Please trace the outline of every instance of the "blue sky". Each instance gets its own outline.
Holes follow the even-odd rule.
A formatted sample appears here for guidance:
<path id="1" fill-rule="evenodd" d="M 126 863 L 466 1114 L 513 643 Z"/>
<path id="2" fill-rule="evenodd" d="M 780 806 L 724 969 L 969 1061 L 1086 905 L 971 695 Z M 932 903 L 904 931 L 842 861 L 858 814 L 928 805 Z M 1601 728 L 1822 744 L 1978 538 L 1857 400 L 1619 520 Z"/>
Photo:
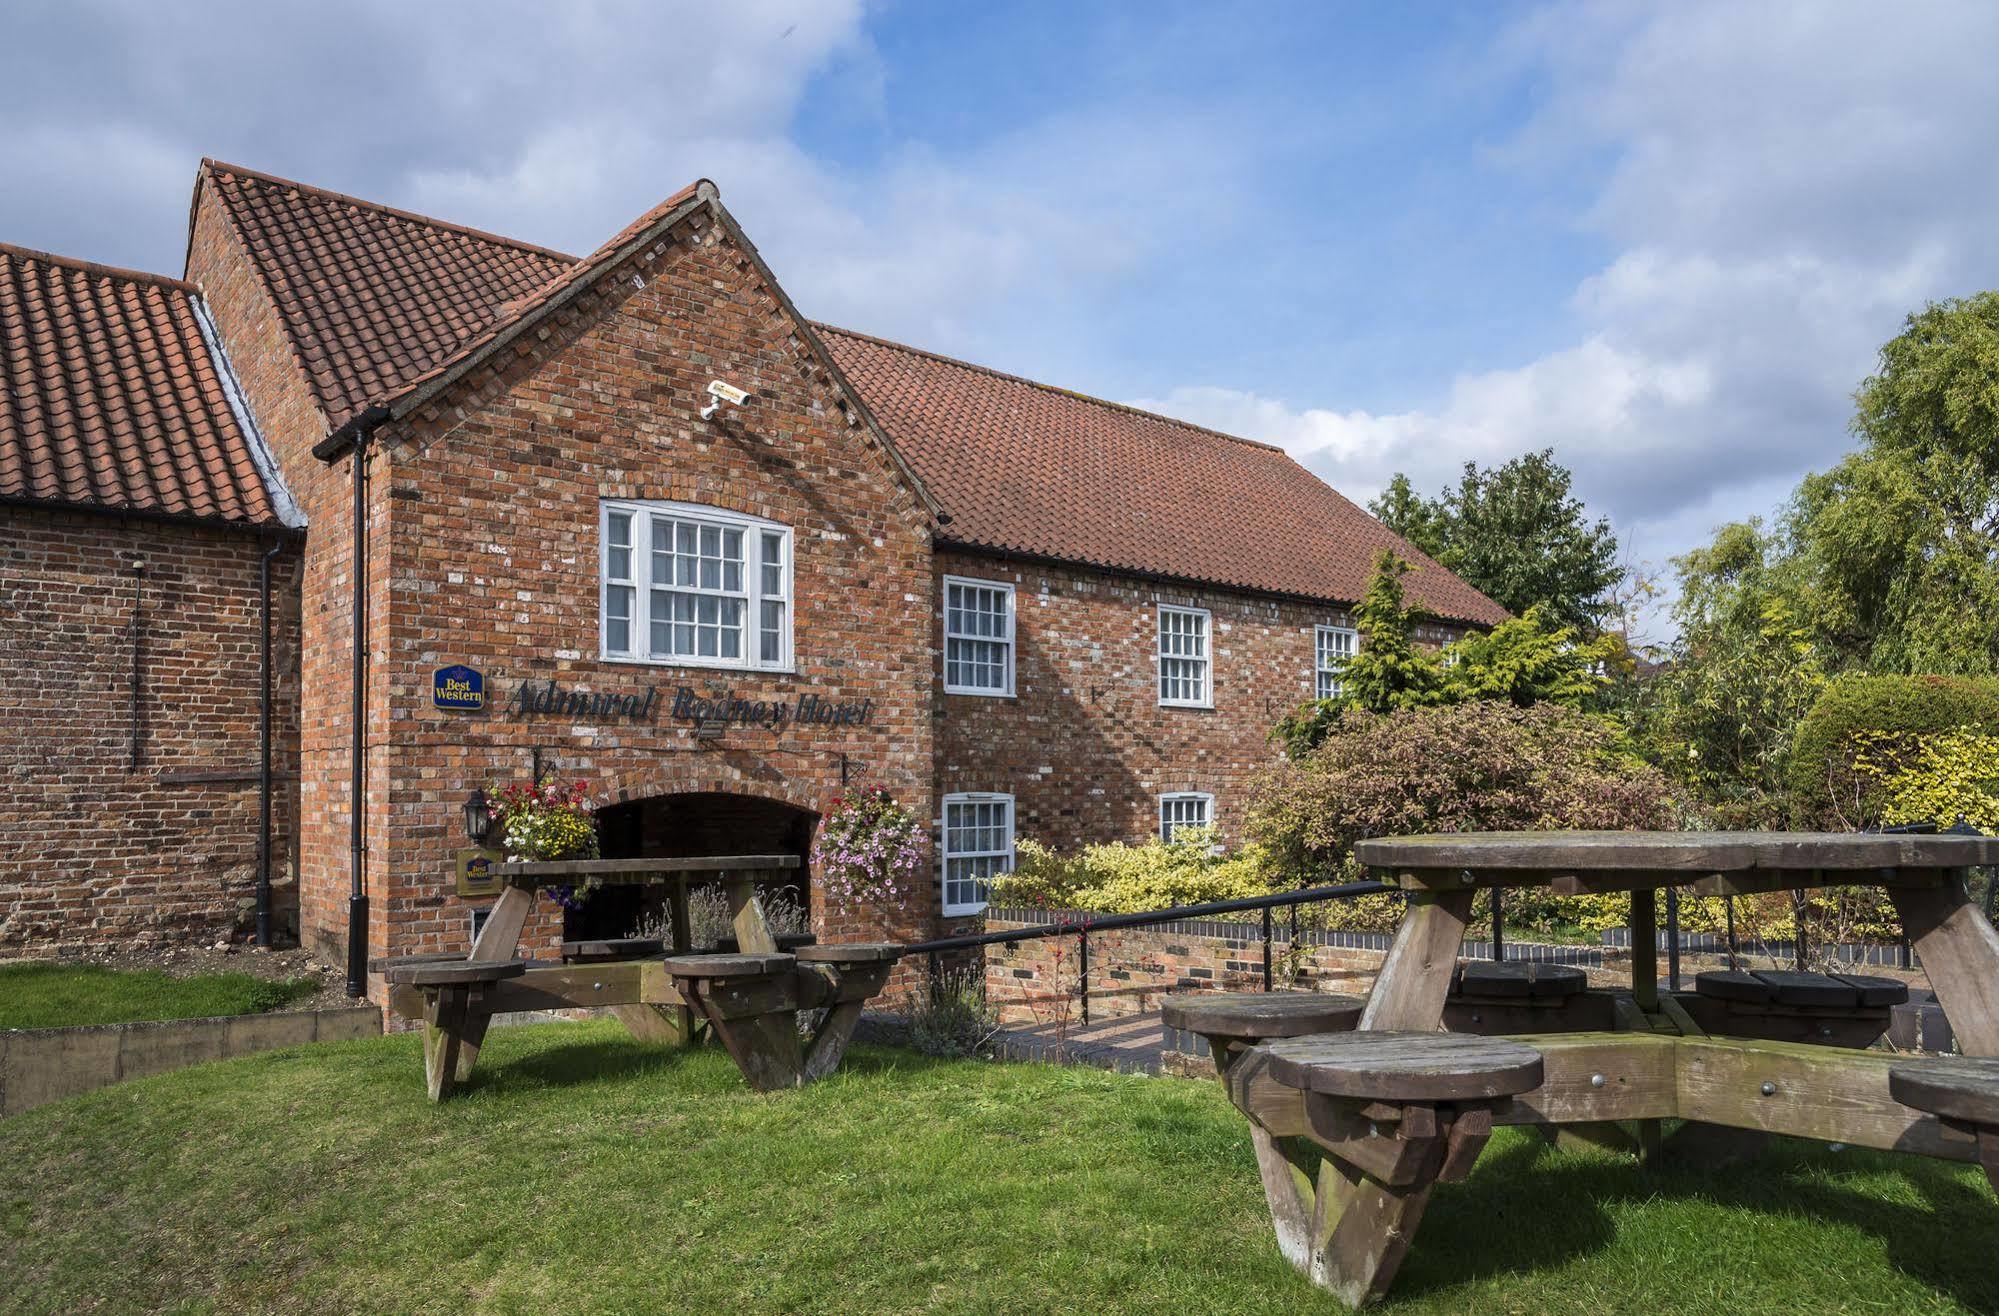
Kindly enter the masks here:
<path id="1" fill-rule="evenodd" d="M 1550 445 L 1644 559 L 1686 550 L 1726 518 L 1773 512 L 1800 476 L 1844 452 L 1851 393 L 1903 316 L 1927 300 L 1999 286 L 1999 187 L 1990 126 L 1999 122 L 1999 5 L 1831 0 L 1552 0 L 1530 4 L 935 4 L 901 0 L 568 0 L 139 3 L 135 0 L 15 0 L 0 71 L 0 240 L 178 273 L 190 183 L 204 154 L 580 252 L 695 175 L 711 177 L 806 314 L 1281 444 L 1349 495 L 1365 500 L 1397 469 L 1435 490 L 1460 466 Z"/>

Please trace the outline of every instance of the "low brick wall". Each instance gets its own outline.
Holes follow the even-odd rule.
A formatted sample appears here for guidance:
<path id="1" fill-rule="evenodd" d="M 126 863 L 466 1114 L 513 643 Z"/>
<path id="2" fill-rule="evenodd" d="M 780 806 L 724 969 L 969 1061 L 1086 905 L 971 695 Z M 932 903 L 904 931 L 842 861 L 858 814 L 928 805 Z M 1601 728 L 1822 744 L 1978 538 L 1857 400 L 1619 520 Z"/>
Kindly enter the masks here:
<path id="1" fill-rule="evenodd" d="M 1093 1021 L 1156 1010 L 1164 993 L 1190 989 L 1255 990 L 1262 985 L 1263 945 L 1260 923 L 1190 920 L 1119 932 L 1090 934 L 1090 1008 Z M 1077 1017 L 1078 942 L 1075 936 L 1057 936 L 986 948 L 987 995 L 1005 1024 L 1050 1023 Z M 1279 923 L 1272 948 L 1273 974 L 1279 985 L 1327 991 L 1366 992 L 1382 961 L 1387 939 L 1369 934 L 1301 931 L 1294 951 L 1286 924 Z M 1066 912 L 991 910 L 986 918 L 988 932 L 1070 922 L 1097 916 Z"/>
<path id="2" fill-rule="evenodd" d="M 1261 990 L 1263 951 L 1261 922 L 1189 920 L 1117 932 L 1090 933 L 1090 1013 L 1093 1021 L 1156 1010 L 1164 993 L 1181 990 Z M 1073 934 L 987 947 L 985 966 L 986 990 L 1003 1024 L 1018 1026 L 1078 1021 L 1079 945 Z M 1272 968 L 1276 987 L 1366 994 L 1391 940 L 1386 934 L 1300 930 L 1295 947 L 1282 915 L 1273 923 Z M 1506 941 L 1506 957 L 1582 967 L 1594 986 L 1625 986 L 1631 981 L 1628 935 L 1618 944 L 1587 946 Z M 1108 916 L 1064 911 L 993 909 L 986 914 L 988 932 L 1071 924 Z M 1904 970 L 1894 963 L 1894 947 L 1871 957 L 1849 956 L 1859 971 L 1925 985 L 1920 970 Z M 1690 991 L 1697 972 L 1728 967 L 1724 956 L 1690 950 L 1682 956 L 1682 987 Z M 1465 959 L 1489 958 L 1490 942 L 1470 937 L 1461 952 Z M 1753 967 L 1790 967 L 1788 961 L 1759 955 Z M 1666 978 L 1666 954 L 1659 954 L 1661 982 Z"/>
<path id="3" fill-rule="evenodd" d="M 197 1064 L 317 1041 L 349 1040 L 382 1034 L 382 1013 L 376 1006 L 82 1027 L 0 1031 L 0 1118 L 126 1080 L 185 1068 Z"/>

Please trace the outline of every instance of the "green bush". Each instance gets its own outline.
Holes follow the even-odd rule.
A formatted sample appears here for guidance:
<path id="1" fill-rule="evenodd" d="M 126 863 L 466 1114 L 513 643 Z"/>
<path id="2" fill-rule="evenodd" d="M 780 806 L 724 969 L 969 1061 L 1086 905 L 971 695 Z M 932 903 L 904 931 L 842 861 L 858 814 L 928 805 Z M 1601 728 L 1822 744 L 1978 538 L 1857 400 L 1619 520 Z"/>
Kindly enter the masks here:
<path id="1" fill-rule="evenodd" d="M 1263 896 L 1295 886 L 1260 846 L 1248 846 L 1232 854 L 1217 854 L 1209 829 L 1183 827 L 1170 844 L 1155 837 L 1138 846 L 1120 842 L 1090 845 L 1066 856 L 1025 837 L 1016 844 L 1016 869 L 993 880 L 990 901 L 996 906 L 1029 907 L 1113 913 L 1143 912 L 1181 905 Z"/>
<path id="2" fill-rule="evenodd" d="M 1962 729 L 1999 734 L 1999 679 L 1938 676 L 1846 676 L 1834 680 L 1821 694 L 1797 730 L 1787 771 L 1797 823 L 1806 826 L 1855 827 L 1881 823 L 1888 801 L 1889 755 L 1905 755 L 1929 738 Z M 1863 757 L 1873 760 L 1873 770 L 1858 764 Z"/>
<path id="3" fill-rule="evenodd" d="M 1351 709 L 1341 715 L 1318 748 L 1267 769 L 1252 788 L 1251 836 L 1284 870 L 1307 875 L 1307 881 L 1335 881 L 1360 875 L 1350 859 L 1353 845 L 1365 838 L 1449 831 L 1670 828 L 1680 825 L 1678 804 L 1664 776 L 1631 753 L 1620 728 L 1599 716 L 1544 702 L 1525 708 L 1494 700 L 1376 714 Z M 1586 936 L 1626 921 L 1625 897 L 1564 897 L 1538 889 L 1508 893 L 1507 926 L 1551 936 Z M 1359 917 L 1362 909 L 1332 912 L 1333 919 Z"/>

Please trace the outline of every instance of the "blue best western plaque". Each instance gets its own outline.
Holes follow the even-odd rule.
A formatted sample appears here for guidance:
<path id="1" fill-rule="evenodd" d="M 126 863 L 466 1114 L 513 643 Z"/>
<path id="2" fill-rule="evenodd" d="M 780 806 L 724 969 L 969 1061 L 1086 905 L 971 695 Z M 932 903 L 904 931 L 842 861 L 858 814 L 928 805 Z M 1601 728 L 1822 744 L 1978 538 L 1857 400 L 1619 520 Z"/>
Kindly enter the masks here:
<path id="1" fill-rule="evenodd" d="M 436 708 L 449 711 L 477 712 L 485 709 L 485 686 L 483 674 L 476 669 L 463 665 L 453 665 L 434 670 L 433 682 L 433 703 Z"/>

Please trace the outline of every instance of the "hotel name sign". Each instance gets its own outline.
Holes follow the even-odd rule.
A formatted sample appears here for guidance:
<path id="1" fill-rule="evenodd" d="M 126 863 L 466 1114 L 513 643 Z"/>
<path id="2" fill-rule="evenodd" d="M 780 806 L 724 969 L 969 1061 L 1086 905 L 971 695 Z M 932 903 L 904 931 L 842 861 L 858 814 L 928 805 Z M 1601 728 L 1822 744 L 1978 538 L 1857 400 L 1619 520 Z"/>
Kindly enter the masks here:
<path id="1" fill-rule="evenodd" d="M 561 717 L 574 721 L 651 723 L 663 720 L 695 726 L 703 735 L 714 735 L 733 727 L 759 728 L 778 733 L 793 725 L 826 729 L 871 725 L 875 709 L 872 698 L 843 701 L 807 691 L 788 698 L 757 698 L 726 689 L 704 694 L 686 685 L 676 685 L 668 695 L 655 685 L 634 691 L 593 691 L 566 685 L 554 679 L 522 680 L 503 702 L 496 699 L 490 705 L 508 717 Z M 433 692 L 434 707 L 448 711 L 477 712 L 487 707 L 484 680 L 474 669 L 458 666 L 439 669 Z M 469 678 L 478 690 L 477 702 L 461 697 Z"/>

